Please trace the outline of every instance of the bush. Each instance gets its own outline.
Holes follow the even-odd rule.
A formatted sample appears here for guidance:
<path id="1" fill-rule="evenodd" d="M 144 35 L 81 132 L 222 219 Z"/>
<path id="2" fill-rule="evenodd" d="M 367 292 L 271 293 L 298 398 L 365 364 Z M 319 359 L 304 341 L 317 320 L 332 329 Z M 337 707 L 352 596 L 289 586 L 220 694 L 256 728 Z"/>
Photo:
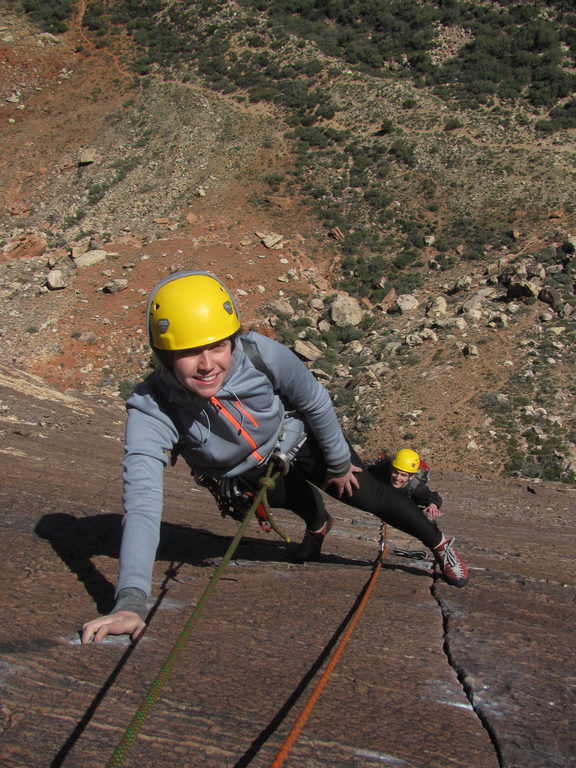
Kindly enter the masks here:
<path id="1" fill-rule="evenodd" d="M 323 131 L 314 127 L 306 127 L 302 126 L 295 130 L 295 136 L 308 146 L 320 148 L 326 148 L 330 142 Z"/>
<path id="2" fill-rule="evenodd" d="M 394 122 L 390 119 L 387 118 L 383 120 L 379 129 L 375 135 L 381 136 L 391 134 L 394 130 Z"/>
<path id="3" fill-rule="evenodd" d="M 50 32 L 55 34 L 65 32 L 67 28 L 66 20 L 70 18 L 74 9 L 74 3 L 70 0 L 23 0 L 22 7 L 25 12 L 46 31 Z"/>
<path id="4" fill-rule="evenodd" d="M 280 184 L 285 178 L 284 174 L 277 172 L 267 175 L 264 179 L 267 184 L 271 186 L 276 186 Z"/>
<path id="5" fill-rule="evenodd" d="M 82 21 L 83 25 L 87 27 L 92 32 L 98 35 L 101 35 L 107 30 L 107 24 L 104 16 L 105 10 L 103 4 L 99 1 L 90 3 L 85 9 Z"/>
<path id="6" fill-rule="evenodd" d="M 337 347 L 346 345 L 352 341 L 360 339 L 364 337 L 363 331 L 352 325 L 347 325 L 342 327 L 332 326 L 329 330 L 322 333 L 321 336 L 322 341 L 325 342 L 330 350 L 334 351 Z"/>
<path id="7" fill-rule="evenodd" d="M 317 116 L 326 120 L 330 120 L 335 117 L 336 112 L 335 108 L 329 103 L 320 104 L 315 111 Z"/>
<path id="8" fill-rule="evenodd" d="M 459 119 L 455 117 L 450 117 L 444 125 L 444 131 L 450 131 L 455 130 L 462 127 L 462 123 Z"/>
<path id="9" fill-rule="evenodd" d="M 462 255 L 462 261 L 477 261 L 483 259 L 483 252 L 480 250 L 472 248 L 468 248 Z"/>
<path id="10" fill-rule="evenodd" d="M 373 208 L 385 208 L 393 201 L 393 195 L 383 190 L 376 187 L 370 187 L 364 193 L 364 198 Z"/>
<path id="11" fill-rule="evenodd" d="M 394 288 L 398 294 L 411 293 L 419 288 L 422 283 L 422 276 L 418 273 L 403 272 L 400 274 L 391 274 L 389 277 L 389 285 L 386 289 Z"/>
<path id="12" fill-rule="evenodd" d="M 125 380 L 123 380 L 118 383 L 118 393 L 120 398 L 125 401 L 129 398 L 138 382 L 134 383 L 136 382 Z"/>
<path id="13" fill-rule="evenodd" d="M 419 255 L 416 251 L 402 251 L 393 259 L 392 263 L 395 269 L 400 270 L 404 270 L 415 262 Z"/>
<path id="14" fill-rule="evenodd" d="M 388 152 L 397 160 L 412 168 L 417 165 L 417 160 L 414 151 L 414 145 L 404 140 L 395 141 Z"/>

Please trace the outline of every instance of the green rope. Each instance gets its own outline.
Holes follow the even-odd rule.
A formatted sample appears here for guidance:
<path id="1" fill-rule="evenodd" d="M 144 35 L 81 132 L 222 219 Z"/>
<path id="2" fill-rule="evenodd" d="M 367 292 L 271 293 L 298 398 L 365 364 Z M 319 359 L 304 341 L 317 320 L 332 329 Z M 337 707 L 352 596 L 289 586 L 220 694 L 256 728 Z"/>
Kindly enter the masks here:
<path id="1" fill-rule="evenodd" d="M 269 464 L 266 476 L 260 479 L 261 490 L 255 498 L 223 558 L 210 580 L 189 619 L 168 655 L 156 678 L 152 683 L 133 718 L 105 768 L 121 768 L 130 749 L 134 744 L 139 730 L 159 696 L 163 686 L 167 679 L 200 617 L 217 582 L 227 566 L 243 535 L 258 504 L 265 498 L 268 490 L 274 487 L 274 483 L 280 473 L 272 475 L 273 464 Z"/>
<path id="2" fill-rule="evenodd" d="M 283 531 L 277 523 L 273 515 L 269 504 L 266 495 L 262 503 L 265 509 L 267 522 L 269 523 L 271 529 L 281 538 L 287 543 L 291 543 L 291 538 Z M 263 480 L 267 480 L 264 477 Z"/>

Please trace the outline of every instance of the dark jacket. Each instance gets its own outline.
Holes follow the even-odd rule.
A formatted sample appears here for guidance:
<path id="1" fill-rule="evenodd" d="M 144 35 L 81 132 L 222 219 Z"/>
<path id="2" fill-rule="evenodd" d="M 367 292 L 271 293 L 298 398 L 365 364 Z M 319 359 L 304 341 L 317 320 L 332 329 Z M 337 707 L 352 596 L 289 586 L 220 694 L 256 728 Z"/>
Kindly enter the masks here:
<path id="1" fill-rule="evenodd" d="M 405 493 L 420 507 L 426 507 L 433 503 L 440 509 L 442 502 L 441 496 L 436 492 L 431 490 L 427 484 L 428 470 L 421 467 L 418 471 L 408 482 L 402 490 Z M 368 468 L 371 474 L 387 484 L 391 484 L 392 462 L 392 457 L 385 457 L 372 465 Z"/>

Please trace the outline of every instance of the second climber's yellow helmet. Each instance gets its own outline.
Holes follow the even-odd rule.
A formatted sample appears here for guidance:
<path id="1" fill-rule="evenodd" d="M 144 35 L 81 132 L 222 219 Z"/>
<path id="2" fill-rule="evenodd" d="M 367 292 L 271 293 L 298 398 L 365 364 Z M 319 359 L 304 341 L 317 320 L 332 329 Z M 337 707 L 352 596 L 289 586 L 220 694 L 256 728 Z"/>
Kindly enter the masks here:
<path id="1" fill-rule="evenodd" d="M 417 452 L 410 449 L 400 449 L 397 453 L 392 462 L 392 466 L 400 471 L 413 474 L 417 472 L 420 466 L 420 458 Z"/>
<path id="2" fill-rule="evenodd" d="M 149 341 L 154 348 L 161 350 L 180 350 L 198 347 L 218 342 L 235 334 L 240 328 L 240 321 L 236 305 L 228 290 L 221 281 L 209 272 L 191 272 L 177 273 L 159 283 L 153 290 L 148 303 L 148 329 Z"/>

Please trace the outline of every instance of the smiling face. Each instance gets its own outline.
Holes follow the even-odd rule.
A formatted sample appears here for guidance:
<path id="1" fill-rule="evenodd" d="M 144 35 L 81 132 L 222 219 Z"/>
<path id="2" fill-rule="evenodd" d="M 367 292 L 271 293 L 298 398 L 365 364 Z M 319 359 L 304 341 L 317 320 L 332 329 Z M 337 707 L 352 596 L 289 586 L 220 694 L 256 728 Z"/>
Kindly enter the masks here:
<path id="1" fill-rule="evenodd" d="M 177 350 L 173 352 L 172 362 L 174 374 L 181 385 L 195 394 L 205 398 L 210 398 L 216 394 L 229 374 L 232 366 L 232 343 L 230 339 L 225 339 L 216 343 L 184 350 Z"/>
<path id="2" fill-rule="evenodd" d="M 407 483 L 412 476 L 412 474 L 407 472 L 402 471 L 392 466 L 391 475 L 391 485 L 396 488 L 400 489 L 404 488 Z"/>

